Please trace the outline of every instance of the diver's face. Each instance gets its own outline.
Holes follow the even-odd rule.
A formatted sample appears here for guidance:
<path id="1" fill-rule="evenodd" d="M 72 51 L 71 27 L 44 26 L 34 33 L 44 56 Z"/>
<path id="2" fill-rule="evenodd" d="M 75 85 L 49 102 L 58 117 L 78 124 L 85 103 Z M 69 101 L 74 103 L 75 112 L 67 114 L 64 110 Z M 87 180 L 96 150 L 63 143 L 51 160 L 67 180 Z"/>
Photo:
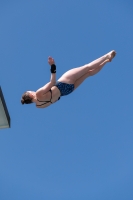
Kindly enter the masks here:
<path id="1" fill-rule="evenodd" d="M 32 98 L 33 100 L 34 97 L 34 93 L 36 92 L 32 91 L 27 91 L 31 99 Z"/>

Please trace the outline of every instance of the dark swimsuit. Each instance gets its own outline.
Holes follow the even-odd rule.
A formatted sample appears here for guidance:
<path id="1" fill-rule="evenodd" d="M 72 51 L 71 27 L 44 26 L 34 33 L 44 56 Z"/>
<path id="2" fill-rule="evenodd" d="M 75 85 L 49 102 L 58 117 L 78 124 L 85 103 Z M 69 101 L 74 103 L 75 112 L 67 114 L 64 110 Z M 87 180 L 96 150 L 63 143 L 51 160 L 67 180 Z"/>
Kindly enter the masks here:
<path id="1" fill-rule="evenodd" d="M 57 81 L 55 86 L 60 90 L 61 96 L 64 96 L 69 94 L 73 92 L 74 90 L 74 84 L 70 84 L 64 83 Z"/>
<path id="2" fill-rule="evenodd" d="M 55 86 L 58 88 L 61 94 L 61 96 L 64 96 L 70 94 L 72 91 L 73 93 L 74 88 L 74 84 L 70 84 L 64 83 L 57 81 Z M 40 106 L 44 105 L 48 103 L 52 103 L 50 104 L 54 103 L 50 100 L 52 100 L 52 90 L 51 89 L 49 90 L 51 94 L 51 99 L 48 101 L 41 101 L 37 99 L 39 102 L 42 102 L 42 104 L 38 105 L 35 106 Z M 58 101 L 60 98 L 59 96 Z"/>

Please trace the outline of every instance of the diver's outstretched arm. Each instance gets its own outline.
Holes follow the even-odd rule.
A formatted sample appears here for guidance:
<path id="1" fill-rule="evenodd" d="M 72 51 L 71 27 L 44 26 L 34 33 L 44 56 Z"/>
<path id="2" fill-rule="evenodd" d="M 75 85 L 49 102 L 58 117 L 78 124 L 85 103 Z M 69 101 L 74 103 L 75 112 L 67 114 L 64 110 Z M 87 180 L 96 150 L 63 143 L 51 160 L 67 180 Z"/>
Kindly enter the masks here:
<path id="1" fill-rule="evenodd" d="M 36 91 L 36 94 L 38 98 L 41 97 L 46 93 L 55 85 L 56 81 L 56 66 L 53 58 L 52 57 L 48 57 L 48 62 L 51 67 L 51 77 L 50 82 L 45 85 Z"/>
<path id="2" fill-rule="evenodd" d="M 51 77 L 50 82 L 53 83 L 54 86 L 56 82 L 56 67 L 54 59 L 50 56 L 48 58 L 48 62 L 51 67 Z"/>
<path id="3" fill-rule="evenodd" d="M 50 82 L 48 83 L 42 87 L 37 90 L 36 93 L 37 98 L 40 98 L 50 90 L 53 86 L 54 85 Z"/>

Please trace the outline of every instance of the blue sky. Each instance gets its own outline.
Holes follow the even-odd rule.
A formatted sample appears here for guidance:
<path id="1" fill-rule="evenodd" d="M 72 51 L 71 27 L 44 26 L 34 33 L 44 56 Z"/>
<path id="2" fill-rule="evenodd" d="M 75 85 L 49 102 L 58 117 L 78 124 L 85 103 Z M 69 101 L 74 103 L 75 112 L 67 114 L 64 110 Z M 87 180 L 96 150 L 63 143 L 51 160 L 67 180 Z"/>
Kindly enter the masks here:
<path id="1" fill-rule="evenodd" d="M 11 128 L 0 130 L 0 200 L 34 200 L 38 199 L 57 200 L 108 200 L 133 200 L 133 195 L 133 102 L 132 86 L 133 62 L 133 1 L 95 0 L 75 0 L 51 0 L 47 1 L 41 0 L 28 0 L 10 1 L 0 1 L 0 84 L 2 88 L 11 119 Z M 27 90 L 36 90 L 48 82 L 50 78 L 49 66 L 47 60 L 49 55 L 53 56 L 56 62 L 57 68 L 57 78 L 59 78 L 63 73 L 72 68 L 84 65 L 112 50 L 113 49 L 117 50 L 117 55 L 113 61 L 105 66 L 103 70 L 98 74 L 86 80 L 77 90 L 46 109 L 38 109 L 33 105 L 21 105 L 20 101 L 22 93 Z"/>

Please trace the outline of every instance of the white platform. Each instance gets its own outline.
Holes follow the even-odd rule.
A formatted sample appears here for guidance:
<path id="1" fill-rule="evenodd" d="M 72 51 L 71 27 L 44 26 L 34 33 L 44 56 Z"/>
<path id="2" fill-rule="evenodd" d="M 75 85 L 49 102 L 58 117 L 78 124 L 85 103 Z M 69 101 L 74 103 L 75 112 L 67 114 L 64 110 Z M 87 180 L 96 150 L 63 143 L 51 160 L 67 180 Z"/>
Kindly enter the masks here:
<path id="1" fill-rule="evenodd" d="M 1 86 L 0 88 L 0 129 L 3 128 L 9 128 L 10 126 L 10 118 L 7 108 L 4 97 L 2 91 Z"/>

